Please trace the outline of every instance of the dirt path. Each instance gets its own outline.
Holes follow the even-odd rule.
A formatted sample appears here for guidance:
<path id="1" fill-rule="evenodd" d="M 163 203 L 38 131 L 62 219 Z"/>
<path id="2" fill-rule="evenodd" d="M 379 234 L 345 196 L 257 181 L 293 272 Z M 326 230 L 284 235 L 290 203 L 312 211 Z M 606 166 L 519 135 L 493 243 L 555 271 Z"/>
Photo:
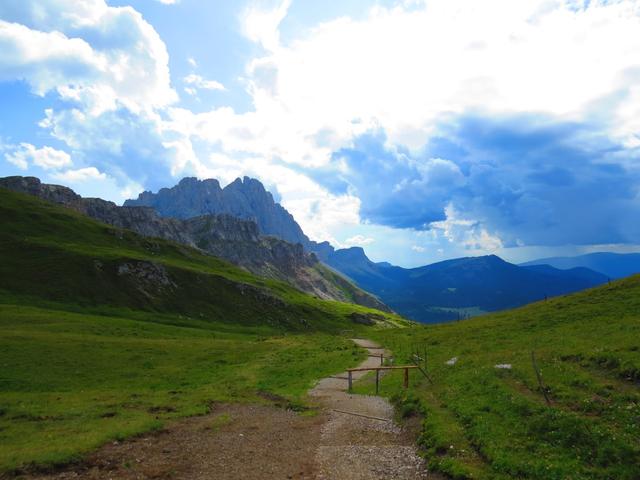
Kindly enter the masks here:
<path id="1" fill-rule="evenodd" d="M 321 427 L 325 420 L 323 416 L 309 417 L 281 408 L 257 405 L 219 405 L 209 415 L 190 418 L 174 423 L 161 432 L 146 435 L 126 441 L 107 444 L 91 455 L 81 465 L 53 474 L 20 476 L 19 479 L 40 480 L 101 480 L 105 479 L 122 480 L 176 480 L 315 479 L 314 455 L 321 435 Z"/>
<path id="2" fill-rule="evenodd" d="M 35 480 L 104 479 L 142 480 L 151 479 L 193 480 L 278 479 L 352 480 L 361 479 L 427 479 L 426 470 L 414 447 L 415 435 L 393 423 L 393 407 L 381 397 L 347 394 L 346 372 L 321 380 L 309 394 L 323 407 L 317 416 L 305 416 L 279 407 L 248 405 L 217 405 L 209 415 L 191 418 L 174 423 L 163 430 L 126 441 L 110 443 L 92 454 L 82 464 L 51 474 L 24 475 L 18 478 Z M 355 342 L 375 353 L 381 353 L 378 345 L 356 338 Z M 378 417 L 386 420 L 375 420 L 334 411 L 340 410 Z M 359 366 L 379 366 L 379 358 L 370 357 Z M 354 373 L 354 380 L 361 377 L 363 373 Z"/>
<path id="3" fill-rule="evenodd" d="M 347 372 L 323 379 L 309 394 L 317 399 L 328 409 L 328 421 L 322 426 L 320 444 L 316 452 L 317 479 L 365 480 L 386 479 L 417 479 L 428 478 L 424 462 L 416 453 L 414 437 L 394 422 L 394 409 L 389 402 L 381 397 L 351 394 L 346 391 L 347 385 Z M 378 344 L 363 339 L 353 339 L 359 346 L 366 348 L 371 355 L 377 355 L 383 351 Z M 358 366 L 363 367 L 380 366 L 379 358 L 371 356 Z M 354 381 L 368 372 L 353 372 Z M 378 418 L 373 419 L 342 412 L 348 412 Z"/>

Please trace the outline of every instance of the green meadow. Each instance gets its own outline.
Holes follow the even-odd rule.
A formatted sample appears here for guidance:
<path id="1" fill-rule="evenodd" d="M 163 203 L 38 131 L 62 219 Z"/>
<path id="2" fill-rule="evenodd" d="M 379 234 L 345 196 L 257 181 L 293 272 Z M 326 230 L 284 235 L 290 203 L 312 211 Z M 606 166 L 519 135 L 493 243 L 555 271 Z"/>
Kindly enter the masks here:
<path id="1" fill-rule="evenodd" d="M 84 216 L 34 198 L 0 189 L 0 446 L 0 473 L 31 465 L 45 467 L 75 460 L 103 443 L 160 427 L 173 419 L 207 412 L 215 402 L 261 402 L 277 400 L 289 408 L 301 408 L 304 393 L 320 378 L 358 363 L 362 353 L 343 335 L 365 328 L 351 321 L 352 313 L 382 315 L 379 328 L 408 324 L 401 318 L 354 305 L 319 300 L 278 281 L 260 278 L 200 251 L 159 239 L 149 239 L 90 220 Z M 151 282 L 118 274 L 122 264 L 150 266 L 149 272 L 162 271 L 173 283 Z"/>
<path id="2" fill-rule="evenodd" d="M 378 341 L 394 352 L 396 364 L 409 363 L 416 351 L 431 380 L 413 370 L 410 389 L 402 390 L 402 375 L 395 373 L 382 378 L 381 393 L 395 401 L 400 416 L 418 415 L 423 425 L 419 443 L 431 469 L 457 479 L 640 479 L 640 275 L 567 297 L 557 298 L 513 310 L 443 325 L 415 326 L 399 317 L 348 304 L 318 300 L 278 281 L 258 278 L 230 264 L 187 247 L 109 227 L 59 207 L 0 188 L 0 473 L 30 467 L 45 468 L 74 461 L 106 442 L 153 430 L 186 416 L 204 414 L 218 402 L 275 402 L 300 411 L 306 409 L 305 393 L 317 379 L 355 365 L 364 357 L 347 337 L 358 334 Z M 159 286 L 118 274 L 122 264 L 155 266 L 172 280 Z M 374 328 L 354 323 L 352 313 L 383 315 Z M 359 392 L 372 393 L 372 378 L 366 377 L 355 387 Z M 532 363 L 533 351 L 541 378 L 540 383 Z"/>
<path id="3" fill-rule="evenodd" d="M 69 462 L 106 442 L 162 427 L 168 421 L 181 417 L 206 413 L 217 402 L 265 402 L 265 392 L 268 400 L 281 395 L 289 408 L 300 406 L 302 397 L 315 380 L 357 363 L 363 354 L 346 338 L 317 332 L 282 335 L 258 329 L 204 323 L 197 325 L 186 321 L 183 326 L 158 322 L 154 315 L 134 320 L 118 316 L 84 314 L 6 304 L 0 307 L 0 470 L 11 470 L 34 463 L 43 467 Z"/>
<path id="4" fill-rule="evenodd" d="M 412 386 L 406 393 L 401 387 L 401 375 L 389 375 L 383 379 L 381 393 L 393 397 L 402 415 L 424 415 L 423 430 L 419 441 L 433 469 L 457 479 L 468 478 L 504 479 L 511 478 L 556 479 L 640 479 L 640 275 L 610 285 L 512 310 L 445 325 L 371 332 L 370 336 L 394 350 L 397 364 L 411 362 L 414 351 L 419 352 L 432 383 L 419 373 L 412 371 Z M 362 392 L 372 392 L 371 378 L 357 387 Z M 531 356 L 534 352 L 543 383 L 538 382 Z M 511 364 L 511 369 L 495 368 L 500 364 Z M 455 366 L 445 363 L 457 356 Z"/>

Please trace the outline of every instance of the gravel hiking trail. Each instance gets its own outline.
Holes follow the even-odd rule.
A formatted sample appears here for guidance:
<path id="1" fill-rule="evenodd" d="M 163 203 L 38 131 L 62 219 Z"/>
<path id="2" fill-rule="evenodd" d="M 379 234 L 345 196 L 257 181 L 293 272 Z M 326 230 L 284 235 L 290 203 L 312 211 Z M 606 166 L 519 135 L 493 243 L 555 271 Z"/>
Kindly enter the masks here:
<path id="1" fill-rule="evenodd" d="M 127 480 L 241 480 L 300 479 L 318 480 L 437 479 L 442 478 L 427 472 L 423 460 L 416 454 L 415 443 L 418 419 L 401 426 L 395 424 L 393 406 L 382 397 L 347 394 L 347 373 L 343 372 L 320 381 L 309 393 L 312 403 L 319 404 L 317 415 L 302 415 L 288 409 L 288 402 L 275 396 L 267 396 L 272 405 L 216 404 L 207 415 L 188 418 L 171 423 L 161 431 L 146 434 L 121 442 L 111 442 L 90 454 L 80 463 L 47 473 L 27 472 L 14 476 L 0 475 L 0 479 L 59 480 L 81 479 L 86 480 L 118 479 Z M 373 355 L 384 351 L 377 344 L 363 339 L 353 340 Z M 359 367 L 377 366 L 381 363 L 379 357 L 368 357 Z M 379 418 L 373 419 L 335 411 L 344 411 Z M 353 372 L 354 381 L 367 372 Z"/>
<path id="2" fill-rule="evenodd" d="M 359 395 L 347 393 L 347 372 L 322 379 L 310 392 L 310 396 L 318 399 L 327 411 L 328 420 L 321 427 L 320 443 L 316 452 L 316 479 L 337 480 L 416 479 L 437 478 L 427 473 L 423 459 L 417 455 L 415 444 L 415 436 L 395 423 L 393 406 L 385 399 L 377 396 Z M 367 350 L 370 356 L 359 365 L 359 368 L 380 366 L 379 354 L 383 352 L 387 357 L 390 353 L 385 351 L 377 344 L 366 339 L 352 339 L 355 343 Z M 352 373 L 354 382 L 369 372 L 361 371 Z"/>

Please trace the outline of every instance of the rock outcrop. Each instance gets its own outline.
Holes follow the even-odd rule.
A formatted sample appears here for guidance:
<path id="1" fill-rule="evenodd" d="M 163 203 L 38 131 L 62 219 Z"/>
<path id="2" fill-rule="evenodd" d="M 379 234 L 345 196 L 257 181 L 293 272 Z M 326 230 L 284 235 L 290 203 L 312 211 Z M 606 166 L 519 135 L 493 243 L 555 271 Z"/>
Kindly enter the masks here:
<path id="1" fill-rule="evenodd" d="M 319 262 L 315 254 L 305 251 L 301 243 L 291 243 L 274 236 L 262 236 L 259 226 L 253 219 L 238 218 L 231 213 L 200 215 L 191 217 L 187 215 L 161 216 L 150 206 L 131 206 L 131 202 L 120 208 L 115 203 L 95 198 L 83 198 L 67 187 L 41 183 L 36 177 L 7 177 L 0 179 L 0 187 L 32 195 L 51 202 L 59 204 L 114 227 L 131 230 L 143 236 L 162 238 L 200 249 L 244 268 L 252 273 L 265 277 L 284 281 L 319 298 L 351 302 L 384 310 L 389 309 L 374 297 L 361 290 L 337 274 L 328 274 L 328 269 Z M 205 188 L 200 194 L 194 192 L 195 200 L 187 205 L 187 211 L 194 213 L 197 206 L 210 204 L 204 197 L 211 194 L 216 195 L 221 191 L 217 180 L 201 182 L 199 188 Z M 257 181 L 246 181 L 248 190 L 256 192 L 257 198 L 270 200 L 277 208 L 266 207 L 265 211 L 275 212 L 276 218 L 283 211 L 290 216 L 282 207 L 274 203 L 270 193 L 265 198 L 263 186 Z M 234 212 L 248 212 L 252 202 L 246 197 L 243 206 L 238 207 Z M 180 184 L 186 189 L 196 179 L 188 179 Z M 266 224 L 277 230 L 278 219 Z M 178 205 L 185 202 L 174 198 Z"/>
<path id="2" fill-rule="evenodd" d="M 124 206 L 142 206 L 153 207 L 161 216 L 185 219 L 205 215 L 227 214 L 238 218 L 256 221 L 260 232 L 266 235 L 271 235 L 292 243 L 308 244 L 309 240 L 291 214 L 279 204 L 274 201 L 273 197 L 258 180 L 245 177 L 239 178 L 222 189 L 216 179 L 200 180 L 193 178 L 184 178 L 173 188 L 164 188 L 155 193 L 144 191 L 136 200 L 127 200 Z"/>
<path id="3" fill-rule="evenodd" d="M 161 189 L 156 193 L 146 191 L 140 194 L 137 199 L 125 201 L 124 206 L 141 206 L 152 207 L 163 217 L 184 219 L 211 214 L 227 214 L 238 218 L 256 221 L 261 234 L 274 236 L 291 243 L 300 243 L 309 252 L 315 253 L 323 262 L 335 249 L 327 242 L 318 243 L 309 239 L 291 214 L 274 199 L 271 193 L 266 190 L 260 181 L 247 177 L 237 179 L 222 189 L 217 179 L 198 180 L 192 177 L 182 179 L 175 187 Z"/>

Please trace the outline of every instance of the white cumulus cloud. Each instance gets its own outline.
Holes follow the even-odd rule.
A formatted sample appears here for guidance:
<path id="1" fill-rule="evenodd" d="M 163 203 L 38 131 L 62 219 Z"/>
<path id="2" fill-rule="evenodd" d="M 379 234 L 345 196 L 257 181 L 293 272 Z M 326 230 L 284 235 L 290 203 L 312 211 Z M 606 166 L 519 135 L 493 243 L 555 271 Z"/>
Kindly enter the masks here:
<path id="1" fill-rule="evenodd" d="M 365 246 L 372 243 L 376 240 L 371 237 L 367 237 L 363 235 L 358 234 L 345 240 L 342 244 L 346 247 L 357 246 Z"/>
<path id="2" fill-rule="evenodd" d="M 434 235 L 441 236 L 449 242 L 462 246 L 468 250 L 484 252 L 494 252 L 500 249 L 504 246 L 500 237 L 496 234 L 491 234 L 481 225 L 476 221 L 463 218 L 460 212 L 456 211 L 455 207 L 451 203 L 445 208 L 446 220 L 431 223 L 430 226 Z"/>
<path id="3" fill-rule="evenodd" d="M 267 50 L 274 50 L 279 47 L 280 42 L 279 25 L 286 16 L 289 8 L 291 4 L 291 0 L 281 0 L 274 6 L 265 6 L 263 2 L 255 2 L 248 7 L 243 14 L 241 19 L 244 34 L 251 40 L 262 45 Z"/>
<path id="4" fill-rule="evenodd" d="M 256 110 L 241 114 L 226 106 L 196 115 L 182 109 L 171 110 L 173 125 L 186 135 L 220 146 L 229 154 L 252 153 L 312 168 L 328 164 L 334 151 L 351 144 L 353 138 L 371 129 L 384 129 L 389 143 L 419 148 L 433 135 L 436 121 L 461 112 L 478 111 L 488 114 L 541 112 L 572 120 L 593 116 L 597 102 L 610 96 L 623 99 L 606 111 L 612 115 L 610 129 L 633 140 L 637 119 L 632 100 L 638 92 L 629 88 L 629 74 L 640 62 L 640 1 L 590 2 L 588 7 L 577 8 L 575 2 L 548 2 L 544 0 L 510 1 L 436 0 L 424 4 L 418 2 L 410 7 L 375 8 L 363 19 L 342 18 L 319 25 L 288 44 L 281 44 L 278 27 L 286 14 L 290 2 L 282 2 L 270 10 L 253 5 L 244 15 L 245 34 L 256 43 L 269 46 L 265 55 L 248 62 L 246 81 Z"/>
<path id="5" fill-rule="evenodd" d="M 471 171 L 479 171 L 470 158 L 467 165 L 436 157 L 411 164 L 411 156 L 439 133 L 435 128 L 471 111 L 486 117 L 535 112 L 566 122 L 597 121 L 626 145 L 638 145 L 640 38 L 640 0 L 578 2 L 571 0 L 459 0 L 403 1 L 390 8 L 376 7 L 359 19 L 344 17 L 317 25 L 288 41 L 279 33 L 290 8 L 291 0 L 255 1 L 240 15 L 243 34 L 260 47 L 258 56 L 248 60 L 242 77 L 254 109 L 240 114 L 227 105 L 199 113 L 174 105 L 177 96 L 170 82 L 167 49 L 155 30 L 133 7 L 111 7 L 103 0 L 4 0 L 0 6 L 0 80 L 24 80 L 38 96 L 54 91 L 63 101 L 47 111 L 40 126 L 86 158 L 108 157 L 92 169 L 66 170 L 67 178 L 97 178 L 101 175 L 143 183 L 190 174 L 219 177 L 223 182 L 245 174 L 260 178 L 268 186 L 276 186 L 283 202 L 313 239 L 356 238 L 354 232 L 340 236 L 340 227 L 361 225 L 360 209 L 371 203 L 364 193 L 371 181 L 358 188 L 352 179 L 342 190 L 326 187 L 316 174 L 322 172 L 329 178 L 338 166 L 349 181 L 348 163 L 335 157 L 338 150 L 353 148 L 365 132 L 382 131 L 389 150 L 399 152 L 387 163 L 380 161 L 378 176 L 395 180 L 393 185 L 379 187 L 381 201 L 389 193 L 411 191 L 406 204 L 420 205 L 443 220 L 429 225 L 443 245 L 456 243 L 464 248 L 494 250 L 510 240 L 504 231 L 479 223 L 486 220 L 460 202 L 445 209 L 451 186 L 462 187 Z M 225 90 L 223 84 L 194 73 L 183 78 L 183 88 L 194 96 L 198 90 Z M 8 154 L 21 169 L 36 161 L 34 156 Z M 406 162 L 407 178 L 394 178 L 395 161 Z M 198 63 L 190 57 L 186 61 L 194 70 Z M 410 254 L 412 242 L 402 246 Z"/>
<path id="6" fill-rule="evenodd" d="M 188 86 L 184 88 L 186 92 L 191 95 L 196 95 L 198 89 L 207 90 L 218 90 L 222 91 L 226 90 L 223 84 L 214 80 L 208 80 L 199 75 L 193 73 L 184 77 L 183 82 Z"/>
<path id="7" fill-rule="evenodd" d="M 58 169 L 70 166 L 73 163 L 69 154 L 61 150 L 55 149 L 49 146 L 38 148 L 31 144 L 27 143 L 21 143 L 17 149 L 10 153 L 5 153 L 5 159 L 19 168 L 25 171 L 31 164 L 46 170 Z"/>
<path id="8" fill-rule="evenodd" d="M 58 172 L 52 175 L 52 177 L 58 180 L 73 183 L 85 182 L 91 180 L 107 180 L 107 175 L 101 172 L 96 167 L 87 167 L 73 170 L 67 170 L 63 172 Z"/>
<path id="9" fill-rule="evenodd" d="M 97 114 L 123 106 L 135 112 L 169 104 L 178 98 L 170 85 L 167 50 L 156 31 L 132 7 L 111 7 L 103 0 L 84 0 L 80 2 L 68 0 L 9 0 L 0 2 L 0 80 L 25 80 L 35 93 L 41 95 L 54 90 L 64 99 L 78 103 Z"/>
<path id="10" fill-rule="evenodd" d="M 286 0 L 269 9 L 255 3 L 244 13 L 243 24 L 245 36 L 264 48 L 264 53 L 248 62 L 245 77 L 255 110 L 239 114 L 227 106 L 196 114 L 184 109 L 170 108 L 167 128 L 200 145 L 214 145 L 222 157 L 234 159 L 259 156 L 266 165 L 289 165 L 294 172 L 300 167 L 313 178 L 316 169 L 333 165 L 337 149 L 350 148 L 358 136 L 373 130 L 385 131 L 387 144 L 404 146 L 416 152 L 439 132 L 435 128 L 470 111 L 490 117 L 538 112 L 565 122 L 601 120 L 609 134 L 628 144 L 637 143 L 637 81 L 632 81 L 640 59 L 640 0 L 586 2 L 533 0 L 513 1 L 435 0 L 427 2 L 400 3 L 391 8 L 375 7 L 361 20 L 344 17 L 315 26 L 290 42 L 283 43 L 279 29 L 290 5 Z M 504 245 L 499 233 L 460 212 L 456 217 L 447 212 L 447 220 L 430 225 L 445 242 L 459 242 L 465 249 L 494 251 Z M 452 182 L 462 183 L 466 174 L 448 160 L 434 159 L 420 166 L 423 178 L 434 184 L 423 190 L 448 189 Z M 313 201 L 308 199 L 301 208 L 303 222 L 312 217 Z M 332 231 L 333 227 L 313 225 L 315 231 Z M 283 195 L 283 202 L 297 205 L 298 201 Z M 323 198 L 332 195 L 315 186 Z M 347 194 L 357 200 L 360 194 L 352 191 Z M 198 161 L 212 166 L 210 158 Z M 352 217 L 359 217 L 359 211 L 352 209 Z"/>

